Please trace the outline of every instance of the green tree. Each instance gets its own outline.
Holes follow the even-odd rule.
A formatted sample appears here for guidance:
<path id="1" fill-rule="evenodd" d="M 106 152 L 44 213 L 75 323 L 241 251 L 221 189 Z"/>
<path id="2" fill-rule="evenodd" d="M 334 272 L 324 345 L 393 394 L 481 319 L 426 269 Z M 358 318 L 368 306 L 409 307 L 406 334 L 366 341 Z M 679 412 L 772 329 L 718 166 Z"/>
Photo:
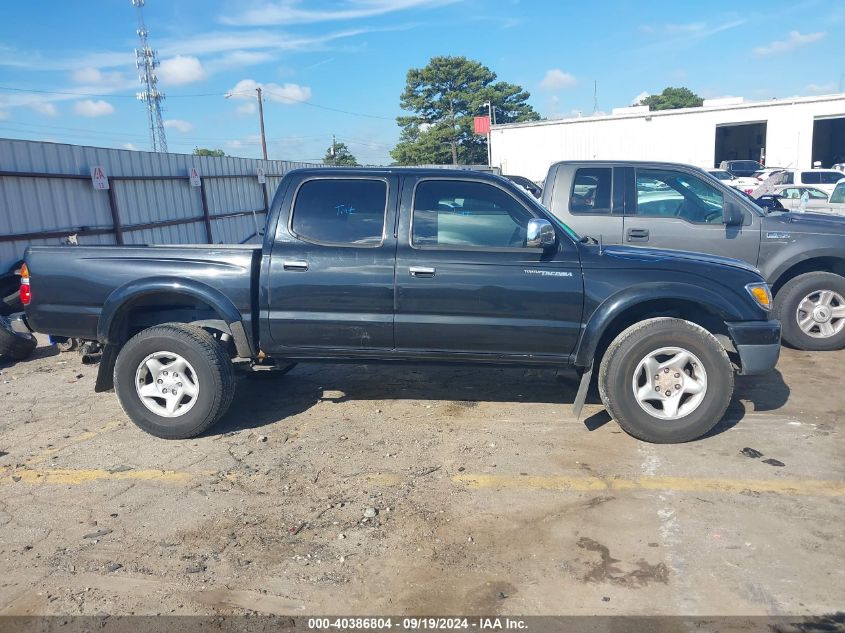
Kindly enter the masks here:
<path id="1" fill-rule="evenodd" d="M 667 87 L 659 94 L 649 96 L 639 102 L 640 105 L 645 105 L 649 106 L 651 110 L 663 110 L 703 106 L 703 98 L 694 93 L 686 87 L 674 88 L 676 87 Z"/>
<path id="2" fill-rule="evenodd" d="M 474 134 L 473 117 L 487 114 L 485 103 L 489 101 L 496 110 L 496 123 L 538 120 L 540 115 L 526 101 L 531 95 L 520 86 L 496 80 L 498 75 L 482 64 L 464 57 L 440 56 L 432 58 L 424 68 L 408 70 L 406 84 L 400 100 L 400 106 L 413 115 L 396 117 L 401 130 L 399 141 L 390 154 L 398 164 L 481 164 L 487 162 L 487 137 Z"/>
<path id="3" fill-rule="evenodd" d="M 327 148 L 326 153 L 323 159 L 323 163 L 327 165 L 354 166 L 358 166 L 359 164 L 355 156 L 349 150 L 345 143 L 339 142 L 340 143 L 335 143 Z M 334 147 L 334 156 L 332 153 L 332 147 Z"/>
<path id="4" fill-rule="evenodd" d="M 198 156 L 202 156 L 223 157 L 227 154 L 221 149 L 212 149 L 195 147 L 193 154 Z"/>

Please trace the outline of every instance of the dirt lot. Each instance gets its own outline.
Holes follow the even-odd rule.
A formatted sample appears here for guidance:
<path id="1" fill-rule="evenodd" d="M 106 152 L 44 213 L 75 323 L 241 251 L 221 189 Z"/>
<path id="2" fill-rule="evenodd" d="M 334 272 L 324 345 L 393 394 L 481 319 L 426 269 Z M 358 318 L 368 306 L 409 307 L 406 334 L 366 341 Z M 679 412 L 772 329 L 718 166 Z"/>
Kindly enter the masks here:
<path id="1" fill-rule="evenodd" d="M 820 615 L 840 610 L 845 602 L 845 456 L 843 398 L 845 353 L 807 353 L 785 350 L 777 372 L 761 379 L 741 378 L 729 416 L 710 437 L 684 445 L 658 446 L 639 442 L 622 433 L 597 404 L 588 405 L 586 422 L 576 422 L 568 409 L 577 385 L 550 372 L 468 368 L 302 365 L 283 378 L 240 378 L 235 403 L 223 423 L 198 440 L 165 442 L 144 434 L 125 418 L 113 393 L 93 394 L 95 368 L 81 365 L 79 357 L 41 346 L 33 360 L 0 369 L 0 614 L 242 613 L 246 610 L 282 614 L 567 614 Z M 745 447 L 761 452 L 758 458 L 741 453 Z"/>

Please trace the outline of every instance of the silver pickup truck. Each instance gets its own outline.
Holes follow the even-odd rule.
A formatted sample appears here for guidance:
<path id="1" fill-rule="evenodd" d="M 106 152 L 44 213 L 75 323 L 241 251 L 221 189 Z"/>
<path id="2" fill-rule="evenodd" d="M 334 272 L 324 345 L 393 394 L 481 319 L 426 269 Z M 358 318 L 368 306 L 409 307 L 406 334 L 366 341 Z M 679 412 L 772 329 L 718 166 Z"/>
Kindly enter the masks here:
<path id="1" fill-rule="evenodd" d="M 707 253 L 740 259 L 758 267 L 775 293 L 775 315 L 782 321 L 784 341 L 797 348 L 807 350 L 835 350 L 845 348 L 845 218 L 827 214 L 780 212 L 767 212 L 731 188 L 719 182 L 701 169 L 681 164 L 619 161 L 565 161 L 552 165 L 546 178 L 542 202 L 554 215 L 581 234 L 591 236 L 605 244 L 622 244 Z"/>

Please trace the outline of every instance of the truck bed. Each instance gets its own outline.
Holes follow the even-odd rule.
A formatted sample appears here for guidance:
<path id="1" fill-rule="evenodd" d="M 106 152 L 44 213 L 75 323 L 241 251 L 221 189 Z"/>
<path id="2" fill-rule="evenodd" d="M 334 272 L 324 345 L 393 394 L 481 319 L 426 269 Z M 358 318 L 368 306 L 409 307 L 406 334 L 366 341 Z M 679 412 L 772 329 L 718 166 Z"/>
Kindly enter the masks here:
<path id="1" fill-rule="evenodd" d="M 147 283 L 154 277 L 173 289 L 167 300 L 169 305 L 183 306 L 179 293 L 179 284 L 188 281 L 197 282 L 218 291 L 228 298 L 241 313 L 247 335 L 252 336 L 253 315 L 257 300 L 257 283 L 261 252 L 261 245 L 173 245 L 145 246 L 32 246 L 27 257 L 32 295 L 26 314 L 30 325 L 36 331 L 70 337 L 96 339 L 99 319 L 113 293 L 129 288 L 133 282 L 143 279 Z M 184 300 L 185 310 L 193 309 L 191 300 Z"/>

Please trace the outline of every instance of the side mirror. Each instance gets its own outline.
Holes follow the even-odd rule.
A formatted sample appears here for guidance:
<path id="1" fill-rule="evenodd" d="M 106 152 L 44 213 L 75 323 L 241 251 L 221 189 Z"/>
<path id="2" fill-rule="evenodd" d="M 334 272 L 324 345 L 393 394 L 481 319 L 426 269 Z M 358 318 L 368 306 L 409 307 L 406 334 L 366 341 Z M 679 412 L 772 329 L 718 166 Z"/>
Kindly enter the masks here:
<path id="1" fill-rule="evenodd" d="M 545 248 L 551 246 L 555 243 L 555 231 L 551 224 L 548 220 L 535 218 L 530 220 L 527 227 L 527 231 L 526 246 L 530 248 Z"/>
<path id="2" fill-rule="evenodd" d="M 734 201 L 726 199 L 723 210 L 723 223 L 727 226 L 742 226 L 745 218 L 742 208 Z"/>

